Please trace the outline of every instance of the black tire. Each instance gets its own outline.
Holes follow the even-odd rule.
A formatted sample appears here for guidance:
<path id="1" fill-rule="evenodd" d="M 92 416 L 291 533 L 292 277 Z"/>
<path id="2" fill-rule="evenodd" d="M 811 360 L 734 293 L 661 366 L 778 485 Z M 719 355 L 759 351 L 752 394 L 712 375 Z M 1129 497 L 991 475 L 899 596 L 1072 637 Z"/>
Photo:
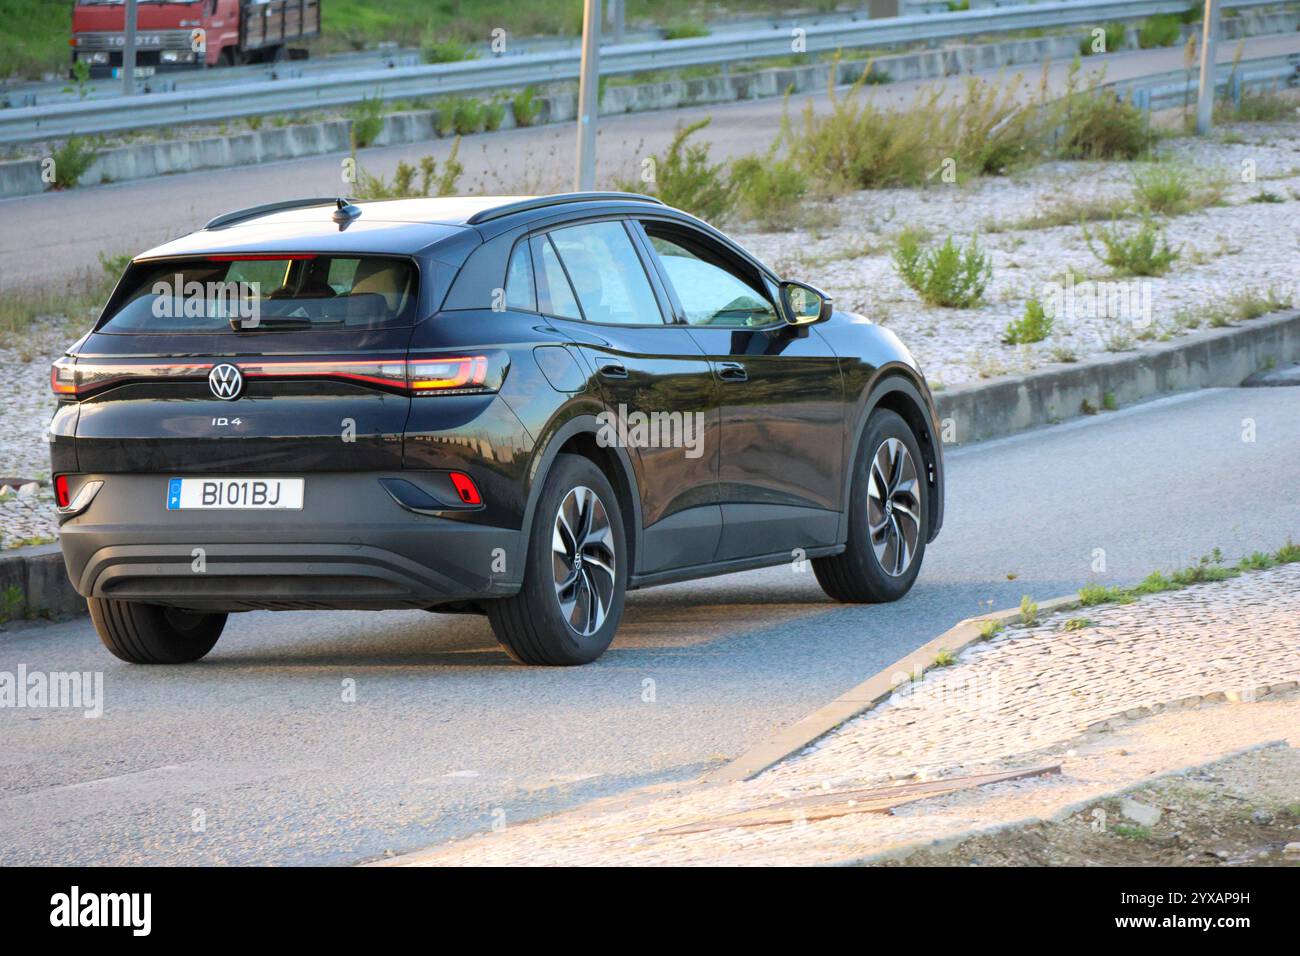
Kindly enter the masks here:
<path id="1" fill-rule="evenodd" d="M 217 642 L 226 622 L 227 614 L 193 612 L 142 603 L 91 597 L 87 599 L 90 616 L 102 643 L 119 659 L 136 664 L 178 664 L 195 662 L 205 656 Z"/>
<path id="2" fill-rule="evenodd" d="M 866 426 L 853 469 L 849 514 L 849 529 L 846 550 L 838 555 L 813 559 L 814 574 L 828 596 L 844 603 L 883 603 L 898 600 L 908 593 L 918 575 L 924 556 L 928 527 L 928 472 L 917 439 L 904 419 L 894 412 L 882 409 L 873 413 Z M 899 549 L 892 551 L 885 545 L 884 561 L 877 555 L 869 525 L 872 464 L 882 447 L 891 440 L 902 443 L 910 456 L 915 474 L 914 504 L 904 507 L 905 495 L 900 495 L 897 505 L 899 509 L 894 526 L 906 540 L 911 511 L 916 515 L 916 540 L 904 550 L 910 561 L 899 573 L 895 573 Z M 875 508 L 888 524 L 896 504 L 891 501 L 889 515 Z M 887 525 L 879 541 L 889 541 Z"/>
<path id="3" fill-rule="evenodd" d="M 579 455 L 559 454 L 550 469 L 536 507 L 525 558 L 523 583 L 519 594 L 487 603 L 488 618 L 499 643 L 514 660 L 529 665 L 570 666 L 588 663 L 599 657 L 611 643 L 622 617 L 627 578 L 627 553 L 624 526 L 614 490 L 597 465 Z M 570 493 L 581 496 L 581 488 L 593 493 L 604 515 L 614 559 L 613 577 L 604 574 L 605 544 L 575 550 L 588 556 L 585 579 L 583 575 L 583 562 L 553 557 L 553 543 L 560 506 L 571 504 Z M 562 612 L 557 573 L 573 576 L 573 615 L 581 617 L 576 628 L 571 617 Z M 582 610 L 596 608 L 581 597 L 602 590 L 607 578 L 611 584 L 602 619 L 594 610 L 588 618 Z M 598 559 L 596 571 L 591 568 L 593 556 Z"/>

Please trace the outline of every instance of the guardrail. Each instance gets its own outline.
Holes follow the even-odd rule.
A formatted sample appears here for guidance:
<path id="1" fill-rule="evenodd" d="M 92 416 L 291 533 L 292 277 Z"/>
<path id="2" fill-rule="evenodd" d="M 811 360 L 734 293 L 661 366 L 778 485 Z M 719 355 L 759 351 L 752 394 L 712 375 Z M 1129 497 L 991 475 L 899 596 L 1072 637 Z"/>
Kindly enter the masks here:
<path id="1" fill-rule="evenodd" d="M 577 80 L 580 60 L 572 50 L 546 53 L 402 68 L 366 70 L 334 77 L 314 77 L 12 109 L 0 111 L 0 143 L 12 143 L 351 105 L 374 96 L 385 100 L 486 91 Z M 881 19 L 821 23 L 808 27 L 801 38 L 807 54 L 891 46 L 1034 29 L 1094 26 L 1186 11 L 1190 0 L 1075 0 L 1062 2 Z M 695 66 L 719 65 L 787 56 L 792 53 L 792 34 L 767 30 L 679 40 L 602 47 L 600 74 L 618 75 Z M 1219 0 L 1223 9 L 1282 6 L 1279 0 Z"/>
<path id="2" fill-rule="evenodd" d="M 1243 90 L 1300 85 L 1300 53 L 1244 60 L 1237 64 L 1223 63 L 1217 65 L 1215 79 L 1216 97 L 1221 89 L 1239 104 Z M 1148 112 L 1187 104 L 1194 110 L 1200 72 L 1194 69 L 1173 71 L 1104 84 L 1103 88 L 1110 89 L 1129 100 L 1136 106 Z"/>

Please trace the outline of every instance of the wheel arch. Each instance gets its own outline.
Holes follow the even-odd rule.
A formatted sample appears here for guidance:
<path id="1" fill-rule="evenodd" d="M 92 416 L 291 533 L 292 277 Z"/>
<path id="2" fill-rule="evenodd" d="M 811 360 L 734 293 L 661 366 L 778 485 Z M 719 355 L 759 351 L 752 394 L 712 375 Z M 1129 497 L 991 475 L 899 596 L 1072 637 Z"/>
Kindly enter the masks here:
<path id="1" fill-rule="evenodd" d="M 886 409 L 900 415 L 916 435 L 924 458 L 929 478 L 928 514 L 929 528 L 927 543 L 934 540 L 942 526 L 944 514 L 944 475 L 941 436 L 932 403 L 928 397 L 928 389 L 915 378 L 908 367 L 901 365 L 883 367 L 863 393 L 864 397 L 859 405 L 846 461 L 855 474 L 862 439 L 871 416 L 877 409 Z M 845 482 L 843 507 L 841 514 L 840 539 L 847 540 L 849 510 L 852 480 Z"/>
<path id="2" fill-rule="evenodd" d="M 546 437 L 543 450 L 535 455 L 530 469 L 529 488 L 522 526 L 522 553 L 527 553 L 536 509 L 544 484 L 557 455 L 564 453 L 577 454 L 590 460 L 603 472 L 614 488 L 625 529 L 629 573 L 636 573 L 638 559 L 641 552 L 642 526 L 641 498 L 632 463 L 627 450 L 617 445 L 602 445 L 597 438 L 602 425 L 594 415 L 580 414 L 561 423 Z"/>

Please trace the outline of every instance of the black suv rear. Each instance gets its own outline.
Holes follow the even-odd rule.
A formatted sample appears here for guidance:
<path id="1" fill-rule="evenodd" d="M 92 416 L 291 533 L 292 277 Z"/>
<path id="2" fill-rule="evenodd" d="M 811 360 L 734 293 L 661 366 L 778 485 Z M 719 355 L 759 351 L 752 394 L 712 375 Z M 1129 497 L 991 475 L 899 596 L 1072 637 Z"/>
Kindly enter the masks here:
<path id="1" fill-rule="evenodd" d="M 858 317 L 832 315 L 829 301 L 812 287 L 782 281 L 711 227 L 640 196 L 576 194 L 536 199 L 445 199 L 364 203 L 310 199 L 232 213 L 133 260 L 95 327 L 55 364 L 51 384 L 61 401 L 50 428 L 65 563 L 105 643 L 118 657 L 143 664 L 193 661 L 211 650 L 230 612 L 256 609 L 423 608 L 485 612 L 507 651 L 528 663 L 572 664 L 593 660 L 614 637 L 627 588 L 807 558 L 830 595 L 843 600 L 890 600 L 907 592 L 942 518 L 942 459 L 925 381 L 897 339 Z"/>

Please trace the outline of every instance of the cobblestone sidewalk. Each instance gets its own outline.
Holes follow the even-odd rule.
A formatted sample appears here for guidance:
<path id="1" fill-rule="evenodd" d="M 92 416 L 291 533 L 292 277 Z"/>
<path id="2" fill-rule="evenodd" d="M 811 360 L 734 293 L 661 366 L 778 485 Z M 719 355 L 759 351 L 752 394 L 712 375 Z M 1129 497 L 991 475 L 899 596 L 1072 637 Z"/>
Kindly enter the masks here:
<path id="1" fill-rule="evenodd" d="M 414 854 L 394 862 L 416 865 L 483 864 L 739 864 L 837 862 L 1028 818 L 1041 818 L 1156 775 L 1207 762 L 1244 747 L 1282 738 L 1300 744 L 1300 563 L 1145 598 L 1135 604 L 1082 609 L 1005 633 L 968 649 L 953 665 L 930 671 L 878 708 L 847 723 L 814 746 L 746 783 L 662 787 Z M 1041 765 L 1061 764 L 1060 774 L 999 784 L 900 806 L 892 814 L 860 813 L 824 820 L 742 827 L 721 825 L 695 834 L 667 834 L 662 831 L 813 794 Z"/>

